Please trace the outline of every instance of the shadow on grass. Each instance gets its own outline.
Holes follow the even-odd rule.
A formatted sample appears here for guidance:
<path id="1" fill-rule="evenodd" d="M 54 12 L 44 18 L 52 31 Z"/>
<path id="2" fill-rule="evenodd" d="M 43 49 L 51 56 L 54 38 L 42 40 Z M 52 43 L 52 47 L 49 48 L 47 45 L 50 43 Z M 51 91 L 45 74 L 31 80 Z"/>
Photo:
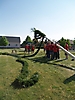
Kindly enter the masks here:
<path id="1" fill-rule="evenodd" d="M 12 84 L 9 86 L 13 86 L 14 89 L 22 89 L 23 87 L 22 86 L 18 84 L 17 80 L 15 78 L 15 81 L 11 83 Z"/>
<path id="2" fill-rule="evenodd" d="M 67 69 L 74 70 L 75 70 L 75 69 L 74 69 L 71 67 L 69 67 L 65 65 L 61 64 L 57 64 L 57 62 L 60 62 L 65 60 L 67 59 L 63 59 L 51 60 L 45 56 L 41 56 L 43 57 L 30 58 L 28 59 L 34 61 L 34 62 L 45 63 L 54 65 L 62 67 Z"/>
<path id="3" fill-rule="evenodd" d="M 75 70 L 75 69 L 74 69 L 71 67 L 66 66 L 66 65 L 61 64 L 49 63 L 51 64 L 59 66 L 70 70 Z"/>
<path id="4" fill-rule="evenodd" d="M 27 59 L 31 60 L 35 62 L 46 63 L 48 63 L 50 61 L 56 62 L 60 62 L 65 60 L 67 59 L 60 59 L 54 60 L 50 60 L 50 58 L 45 57 L 47 56 L 42 56 L 42 57 L 30 58 Z"/>
<path id="5" fill-rule="evenodd" d="M 72 81 L 75 81 L 75 74 L 66 79 L 66 80 L 62 83 L 67 84 Z"/>
<path id="6" fill-rule="evenodd" d="M 60 62 L 65 60 L 67 59 L 61 59 L 50 61 L 50 59 L 49 59 L 44 56 L 42 57 L 37 57 L 32 59 L 28 59 L 31 60 L 35 62 L 45 63 L 58 66 L 61 67 L 71 70 L 74 70 L 75 72 L 75 68 L 66 66 L 66 65 L 61 64 L 57 64 L 56 62 Z M 66 79 L 66 80 L 62 83 L 67 84 L 72 81 L 75 81 L 75 73 L 74 75 Z"/>

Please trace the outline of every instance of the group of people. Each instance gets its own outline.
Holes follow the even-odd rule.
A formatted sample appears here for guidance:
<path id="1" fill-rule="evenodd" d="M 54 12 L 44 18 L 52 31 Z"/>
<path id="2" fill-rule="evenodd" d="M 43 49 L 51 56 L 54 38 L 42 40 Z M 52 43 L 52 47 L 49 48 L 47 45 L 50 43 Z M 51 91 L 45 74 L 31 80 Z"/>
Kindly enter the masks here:
<path id="1" fill-rule="evenodd" d="M 55 42 L 55 44 L 52 42 L 48 41 L 45 45 L 44 43 L 44 52 L 46 52 L 47 59 L 48 58 L 50 58 L 50 60 L 57 59 L 59 59 L 60 58 L 59 53 L 59 48 L 56 44 Z"/>
<path id="2" fill-rule="evenodd" d="M 29 55 L 30 52 L 34 53 L 35 47 L 35 45 L 33 44 L 26 44 L 25 47 L 25 53 L 26 51 Z"/>
<path id="3" fill-rule="evenodd" d="M 51 60 L 55 59 L 59 59 L 60 58 L 59 47 L 56 45 L 57 44 L 49 41 L 45 44 L 44 45 L 44 51 L 46 54 L 47 58 L 49 58 Z M 67 42 L 64 47 L 68 52 L 69 48 L 68 43 Z M 68 55 L 69 54 L 65 53 L 66 59 L 68 59 Z"/>
<path id="4" fill-rule="evenodd" d="M 60 58 L 59 47 L 56 45 L 57 44 L 49 41 L 46 43 L 44 43 L 44 51 L 48 59 L 49 58 L 50 60 L 59 59 Z M 29 55 L 30 51 L 32 53 L 34 53 L 35 47 L 35 45 L 33 44 L 26 44 L 25 47 L 25 53 L 26 51 Z M 68 52 L 69 48 L 68 43 L 67 42 L 64 47 Z M 68 59 L 68 55 L 69 54 L 65 53 L 66 59 Z"/>

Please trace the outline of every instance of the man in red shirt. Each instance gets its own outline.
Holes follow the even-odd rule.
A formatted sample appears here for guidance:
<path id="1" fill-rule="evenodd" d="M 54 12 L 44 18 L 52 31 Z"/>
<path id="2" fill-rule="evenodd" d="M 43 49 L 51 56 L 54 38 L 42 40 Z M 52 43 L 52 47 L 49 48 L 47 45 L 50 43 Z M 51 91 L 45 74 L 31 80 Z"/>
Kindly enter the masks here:
<path id="1" fill-rule="evenodd" d="M 35 47 L 32 43 L 31 50 L 33 53 L 35 48 Z"/>
<path id="2" fill-rule="evenodd" d="M 28 55 L 30 52 L 30 43 L 28 46 Z"/>
<path id="3" fill-rule="evenodd" d="M 68 52 L 69 48 L 68 43 L 66 41 L 65 48 Z M 68 59 L 68 55 L 69 54 L 65 53 L 66 59 Z"/>
<path id="4" fill-rule="evenodd" d="M 46 44 L 44 42 L 44 53 L 46 50 Z"/>
<path id="5" fill-rule="evenodd" d="M 55 42 L 53 50 L 54 52 L 54 58 L 57 59 L 57 46 Z"/>
<path id="6" fill-rule="evenodd" d="M 54 50 L 54 46 L 53 42 L 51 42 L 50 49 L 51 56 L 51 60 L 55 59 L 54 58 L 54 52 L 53 48 Z"/>
<path id="7" fill-rule="evenodd" d="M 59 47 L 57 45 L 57 59 L 60 59 Z M 59 42 L 56 43 L 59 44 Z"/>
<path id="8" fill-rule="evenodd" d="M 57 59 L 60 59 L 59 48 L 57 45 Z"/>
<path id="9" fill-rule="evenodd" d="M 46 52 L 47 58 L 50 58 L 50 45 L 49 40 L 46 45 Z"/>
<path id="10" fill-rule="evenodd" d="M 26 52 L 28 52 L 28 44 L 26 44 L 25 47 Z"/>

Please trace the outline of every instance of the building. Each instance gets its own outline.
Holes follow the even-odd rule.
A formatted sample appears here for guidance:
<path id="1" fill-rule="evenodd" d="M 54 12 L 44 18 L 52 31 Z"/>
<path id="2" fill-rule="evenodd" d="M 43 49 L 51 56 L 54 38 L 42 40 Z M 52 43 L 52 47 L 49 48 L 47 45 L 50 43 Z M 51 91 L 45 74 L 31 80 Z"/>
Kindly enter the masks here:
<path id="1" fill-rule="evenodd" d="M 70 50 L 75 50 L 74 40 L 70 40 L 71 48 Z"/>
<path id="2" fill-rule="evenodd" d="M 20 48 L 20 44 L 21 40 L 20 42 L 20 37 L 9 36 L 5 36 L 7 39 L 9 43 L 7 46 L 0 46 L 0 48 Z M 0 38 L 2 37 L 1 35 Z"/>

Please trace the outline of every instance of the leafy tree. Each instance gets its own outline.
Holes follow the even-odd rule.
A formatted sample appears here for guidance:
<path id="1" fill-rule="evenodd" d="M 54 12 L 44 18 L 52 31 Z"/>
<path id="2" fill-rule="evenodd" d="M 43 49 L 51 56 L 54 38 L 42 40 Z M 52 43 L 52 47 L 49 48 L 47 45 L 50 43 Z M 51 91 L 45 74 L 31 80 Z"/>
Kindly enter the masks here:
<path id="1" fill-rule="evenodd" d="M 62 37 L 59 41 L 60 44 L 63 48 L 65 45 L 66 41 L 67 40 Z"/>
<path id="2" fill-rule="evenodd" d="M 0 46 L 7 46 L 9 43 L 6 37 L 4 36 L 3 35 L 0 39 Z"/>
<path id="3" fill-rule="evenodd" d="M 30 37 L 31 36 L 27 36 L 25 42 L 26 40 L 26 43 L 32 42 L 32 41 Z"/>
<path id="4" fill-rule="evenodd" d="M 25 47 L 26 41 L 22 41 L 24 42 L 21 44 L 21 47 Z"/>
<path id="5" fill-rule="evenodd" d="M 32 41 L 30 37 L 31 36 L 27 36 L 26 38 L 21 45 L 23 47 L 25 47 L 26 43 L 31 43 Z"/>
<path id="6" fill-rule="evenodd" d="M 66 42 L 67 42 L 70 47 L 71 45 L 70 40 L 69 39 L 65 39 L 62 37 L 59 41 L 60 44 L 63 48 L 65 46 Z"/>
<path id="7" fill-rule="evenodd" d="M 70 47 L 71 45 L 71 44 L 68 38 L 66 41 L 67 42 Z"/>
<path id="8" fill-rule="evenodd" d="M 75 46 L 75 37 L 73 41 L 73 42 Z"/>

